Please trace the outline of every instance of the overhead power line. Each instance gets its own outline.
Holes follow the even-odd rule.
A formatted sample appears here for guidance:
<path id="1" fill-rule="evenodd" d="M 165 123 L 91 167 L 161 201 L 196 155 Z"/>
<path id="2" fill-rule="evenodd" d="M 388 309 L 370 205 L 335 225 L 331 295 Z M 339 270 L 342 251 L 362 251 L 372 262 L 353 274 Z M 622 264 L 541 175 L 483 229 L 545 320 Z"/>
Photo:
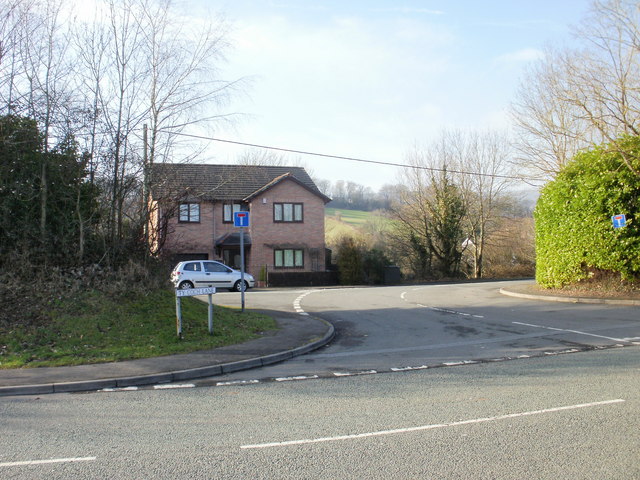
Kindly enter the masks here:
<path id="1" fill-rule="evenodd" d="M 438 172 L 446 172 L 464 175 L 470 175 L 517 180 L 525 182 L 536 181 L 544 181 L 544 179 L 535 177 L 494 174 L 457 170 L 453 170 L 442 168 L 414 165 L 394 162 L 382 161 L 315 152 L 272 146 L 238 141 L 198 135 L 175 132 L 166 129 L 162 130 L 174 135 L 224 143 L 289 153 L 350 161 L 371 164 L 423 170 Z"/>

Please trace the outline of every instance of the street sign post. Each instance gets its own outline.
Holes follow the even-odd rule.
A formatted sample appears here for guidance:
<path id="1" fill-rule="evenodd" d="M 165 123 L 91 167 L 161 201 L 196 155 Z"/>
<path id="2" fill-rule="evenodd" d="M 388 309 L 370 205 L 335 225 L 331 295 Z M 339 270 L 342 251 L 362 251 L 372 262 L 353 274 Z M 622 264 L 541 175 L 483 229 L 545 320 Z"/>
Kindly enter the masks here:
<path id="1" fill-rule="evenodd" d="M 176 289 L 176 322 L 177 336 L 181 339 L 183 338 L 182 333 L 182 324 L 181 301 L 181 297 L 200 295 L 208 295 L 208 326 L 209 334 L 213 334 L 213 311 L 212 294 L 216 293 L 216 287 L 205 287 L 203 288 L 181 289 Z"/>
<path id="2" fill-rule="evenodd" d="M 240 282 L 241 290 L 241 311 L 244 312 L 245 308 L 245 283 L 244 279 L 245 265 L 244 238 L 244 228 L 248 228 L 250 223 L 249 211 L 240 211 L 238 212 L 234 212 L 234 226 L 240 228 L 240 245 L 241 267 L 241 278 Z"/>

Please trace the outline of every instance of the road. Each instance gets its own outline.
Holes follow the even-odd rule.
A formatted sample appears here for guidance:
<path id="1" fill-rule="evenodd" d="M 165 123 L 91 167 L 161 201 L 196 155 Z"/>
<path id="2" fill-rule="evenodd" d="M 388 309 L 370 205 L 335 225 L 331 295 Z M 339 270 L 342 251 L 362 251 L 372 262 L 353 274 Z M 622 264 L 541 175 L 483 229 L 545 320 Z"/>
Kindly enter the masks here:
<path id="1" fill-rule="evenodd" d="M 349 289 L 260 291 L 247 293 L 247 307 L 294 311 L 327 319 L 336 325 L 337 337 L 327 348 L 279 365 L 162 389 L 0 398 L 0 479 L 52 478 L 265 479 L 456 478 L 495 479 L 529 478 L 640 479 L 640 347 L 639 308 L 551 303 L 504 297 L 497 292 L 502 283 Z M 216 299 L 231 305 L 239 295 L 220 294 Z"/>
<path id="2" fill-rule="evenodd" d="M 640 348 L 624 348 L 514 361 L 376 375 L 228 387 L 45 395 L 41 397 L 6 397 L 0 400 L 0 478 L 7 479 L 63 478 L 68 479 L 118 478 L 195 479 L 383 479 L 448 478 L 501 479 L 525 478 L 640 479 L 640 401 Z"/>
<path id="3" fill-rule="evenodd" d="M 499 293 L 499 289 L 521 282 L 489 282 L 480 283 L 361 288 L 292 290 L 264 292 L 249 292 L 246 304 L 251 308 L 265 308 L 311 314 L 329 321 L 336 327 L 337 337 L 327 348 L 282 364 L 196 382 L 200 384 L 214 384 L 219 381 L 279 378 L 290 376 L 331 375 L 342 372 L 387 371 L 464 362 L 493 361 L 587 350 L 617 345 L 628 346 L 640 343 L 640 308 L 634 307 L 547 302 L 509 297 Z M 221 295 L 217 300 L 230 305 L 237 303 L 237 295 L 230 294 L 225 297 Z"/>

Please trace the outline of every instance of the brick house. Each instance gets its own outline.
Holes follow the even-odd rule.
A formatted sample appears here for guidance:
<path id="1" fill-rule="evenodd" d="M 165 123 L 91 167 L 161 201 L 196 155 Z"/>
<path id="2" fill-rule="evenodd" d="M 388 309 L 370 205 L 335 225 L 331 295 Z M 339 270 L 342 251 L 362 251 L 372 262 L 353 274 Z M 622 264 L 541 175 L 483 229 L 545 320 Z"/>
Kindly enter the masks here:
<path id="1" fill-rule="evenodd" d="M 244 231 L 245 257 L 245 269 L 259 280 L 265 272 L 319 272 L 325 270 L 324 207 L 330 199 L 320 191 L 302 167 L 191 164 L 164 164 L 153 165 L 150 173 L 151 191 L 150 239 L 157 252 L 173 256 L 176 260 L 197 259 L 216 259 L 234 268 L 240 268 L 240 229 L 233 225 L 233 213 L 237 211 L 250 211 L 250 226 Z"/>

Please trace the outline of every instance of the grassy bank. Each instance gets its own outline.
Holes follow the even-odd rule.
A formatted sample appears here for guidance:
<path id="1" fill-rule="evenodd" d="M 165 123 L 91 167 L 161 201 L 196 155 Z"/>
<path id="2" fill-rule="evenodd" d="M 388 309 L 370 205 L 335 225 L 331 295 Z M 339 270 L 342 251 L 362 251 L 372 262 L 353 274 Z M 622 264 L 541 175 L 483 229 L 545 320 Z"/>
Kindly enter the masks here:
<path id="1" fill-rule="evenodd" d="M 189 352 L 240 343 L 259 336 L 261 332 L 276 328 L 275 321 L 266 315 L 214 306 L 214 335 L 208 335 L 207 304 L 188 297 L 182 299 L 183 339 L 177 339 L 176 331 L 175 294 L 169 290 L 157 290 L 145 295 L 133 295 L 111 299 L 98 292 L 83 292 L 72 298 L 58 300 L 49 313 L 49 319 L 38 326 L 0 327 L 0 368 L 40 367 L 97 363 Z"/>

